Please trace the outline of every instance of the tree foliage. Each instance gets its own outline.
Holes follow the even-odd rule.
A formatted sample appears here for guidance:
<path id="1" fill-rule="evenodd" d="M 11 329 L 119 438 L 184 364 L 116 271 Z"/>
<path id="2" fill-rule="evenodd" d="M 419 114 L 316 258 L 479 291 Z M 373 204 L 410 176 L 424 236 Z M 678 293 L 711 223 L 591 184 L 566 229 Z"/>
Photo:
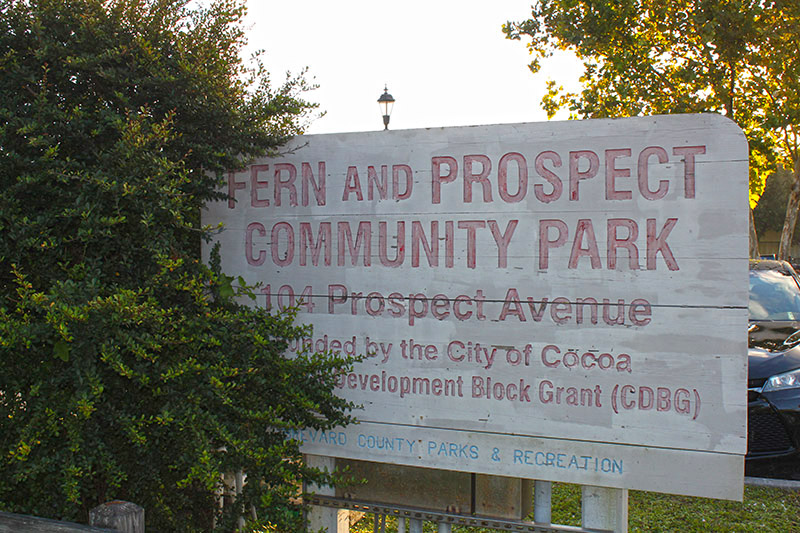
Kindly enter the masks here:
<path id="1" fill-rule="evenodd" d="M 532 19 L 506 23 L 504 31 L 509 39 L 530 39 L 528 46 L 534 57 L 530 68 L 536 73 L 541 59 L 558 50 L 573 50 L 584 63 L 583 88 L 579 94 L 568 93 L 551 80 L 542 104 L 551 118 L 559 109 L 568 108 L 574 117 L 592 118 L 631 116 L 661 113 L 718 112 L 735 120 L 746 134 L 750 144 L 751 206 L 755 205 L 768 175 L 780 167 L 795 168 L 799 160 L 795 130 L 800 112 L 799 77 L 800 4 L 786 0 L 678 0 L 666 2 L 654 0 L 540 0 L 532 9 Z M 790 201 L 787 211 L 787 223 L 800 202 L 800 169 L 794 173 L 798 202 Z M 784 231 L 791 239 L 790 224 Z"/>
<path id="2" fill-rule="evenodd" d="M 756 230 L 762 237 L 768 230 L 780 234 L 784 225 L 787 201 L 790 195 L 793 177 L 791 171 L 782 169 L 769 176 L 766 182 L 764 191 L 753 211 Z M 794 244 L 798 243 L 798 234 L 795 230 Z"/>
<path id="3" fill-rule="evenodd" d="M 179 0 L 0 0 L 0 401 L 0 510 L 85 521 L 88 509 L 111 499 L 131 500 L 145 507 L 149 528 L 166 531 L 230 530 L 240 514 L 285 531 L 300 531 L 299 482 L 328 480 L 330 476 L 304 467 L 295 442 L 284 439 L 286 428 L 328 428 L 349 422 L 349 405 L 331 394 L 336 375 L 351 361 L 330 355 L 306 354 L 284 359 L 287 343 L 309 333 L 292 322 L 295 316 L 242 305 L 251 291 L 220 271 L 218 260 L 206 265 L 199 260 L 200 241 L 208 232 L 198 225 L 203 203 L 217 197 L 223 171 L 277 149 L 291 136 L 301 132 L 315 106 L 300 98 L 308 86 L 303 77 L 291 77 L 275 88 L 259 62 L 242 63 L 244 5 L 235 0 L 219 0 L 207 8 L 194 8 Z M 248 476 L 243 493 L 220 512 L 216 501 L 222 474 L 242 471 Z"/>

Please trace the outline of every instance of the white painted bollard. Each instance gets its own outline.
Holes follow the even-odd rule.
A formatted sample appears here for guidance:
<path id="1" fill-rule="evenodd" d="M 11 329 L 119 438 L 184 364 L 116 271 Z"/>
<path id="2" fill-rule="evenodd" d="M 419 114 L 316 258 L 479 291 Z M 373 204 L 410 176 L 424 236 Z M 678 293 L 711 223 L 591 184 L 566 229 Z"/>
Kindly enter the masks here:
<path id="1" fill-rule="evenodd" d="M 582 517 L 582 527 L 586 529 L 603 529 L 612 531 L 616 533 L 628 533 L 628 490 L 589 486 L 583 486 L 581 507 Z"/>
<path id="2" fill-rule="evenodd" d="M 318 506 L 311 506 L 308 515 L 308 529 L 314 531 L 322 529 L 328 533 L 349 533 L 350 527 L 349 512 L 346 510 L 338 510 L 334 508 L 330 508 Z M 310 455 L 305 455 L 307 465 L 331 472 L 335 469 L 335 458 L 329 457 Z M 310 483 L 306 488 L 306 492 L 312 492 L 320 495 L 335 496 L 335 488 L 330 486 L 318 486 Z"/>
<path id="3" fill-rule="evenodd" d="M 409 523 L 408 533 L 423 533 L 423 520 L 410 518 Z"/>
<path id="4" fill-rule="evenodd" d="M 534 523 L 551 525 L 552 501 L 552 482 L 548 481 L 542 481 L 536 480 L 534 486 Z"/>

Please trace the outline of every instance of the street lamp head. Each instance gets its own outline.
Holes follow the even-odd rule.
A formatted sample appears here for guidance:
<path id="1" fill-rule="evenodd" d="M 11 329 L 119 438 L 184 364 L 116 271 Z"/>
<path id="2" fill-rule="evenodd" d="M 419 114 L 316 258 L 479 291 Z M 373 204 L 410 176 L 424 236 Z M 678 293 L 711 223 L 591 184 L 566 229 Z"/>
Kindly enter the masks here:
<path id="1" fill-rule="evenodd" d="M 378 102 L 381 108 L 385 130 L 388 130 L 388 126 L 393 105 L 395 101 L 391 94 L 388 93 L 388 87 L 385 86 L 384 92 L 378 100 Z"/>

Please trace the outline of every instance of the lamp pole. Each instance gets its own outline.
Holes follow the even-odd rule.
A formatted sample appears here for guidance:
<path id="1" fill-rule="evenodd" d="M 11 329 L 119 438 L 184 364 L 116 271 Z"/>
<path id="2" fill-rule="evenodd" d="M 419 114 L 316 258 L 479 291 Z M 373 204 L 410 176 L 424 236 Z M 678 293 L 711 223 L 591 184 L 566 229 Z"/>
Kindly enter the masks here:
<path id="1" fill-rule="evenodd" d="M 389 87 L 385 86 L 384 92 L 378 100 L 382 112 L 384 127 L 385 130 L 388 130 L 388 127 L 391 113 L 395 100 L 392 95 L 388 93 L 388 88 Z"/>

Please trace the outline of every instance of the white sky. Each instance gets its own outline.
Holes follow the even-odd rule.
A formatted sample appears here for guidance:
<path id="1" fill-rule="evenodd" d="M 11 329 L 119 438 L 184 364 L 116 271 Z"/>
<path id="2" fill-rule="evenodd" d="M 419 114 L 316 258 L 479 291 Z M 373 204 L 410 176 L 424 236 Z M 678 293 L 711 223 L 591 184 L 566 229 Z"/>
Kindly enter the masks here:
<path id="1" fill-rule="evenodd" d="M 529 17 L 531 0 L 412 0 L 390 1 L 344 0 L 290 0 L 286 1 L 248 0 L 248 36 L 251 47 L 265 50 L 264 60 L 275 84 L 282 82 L 288 69 L 297 74 L 304 66 L 309 68 L 307 78 L 316 82 L 321 88 L 306 94 L 306 99 L 319 103 L 326 115 L 313 122 L 307 133 L 328 133 L 377 130 L 384 128 L 377 100 L 386 85 L 396 101 L 391 117 L 390 129 L 543 121 L 547 118 L 539 106 L 546 80 L 551 78 L 568 87 L 577 88 L 578 61 L 566 55 L 548 63 L 535 77 L 527 67 L 531 59 L 523 42 L 506 40 L 500 26 L 508 20 L 521 20 Z"/>

